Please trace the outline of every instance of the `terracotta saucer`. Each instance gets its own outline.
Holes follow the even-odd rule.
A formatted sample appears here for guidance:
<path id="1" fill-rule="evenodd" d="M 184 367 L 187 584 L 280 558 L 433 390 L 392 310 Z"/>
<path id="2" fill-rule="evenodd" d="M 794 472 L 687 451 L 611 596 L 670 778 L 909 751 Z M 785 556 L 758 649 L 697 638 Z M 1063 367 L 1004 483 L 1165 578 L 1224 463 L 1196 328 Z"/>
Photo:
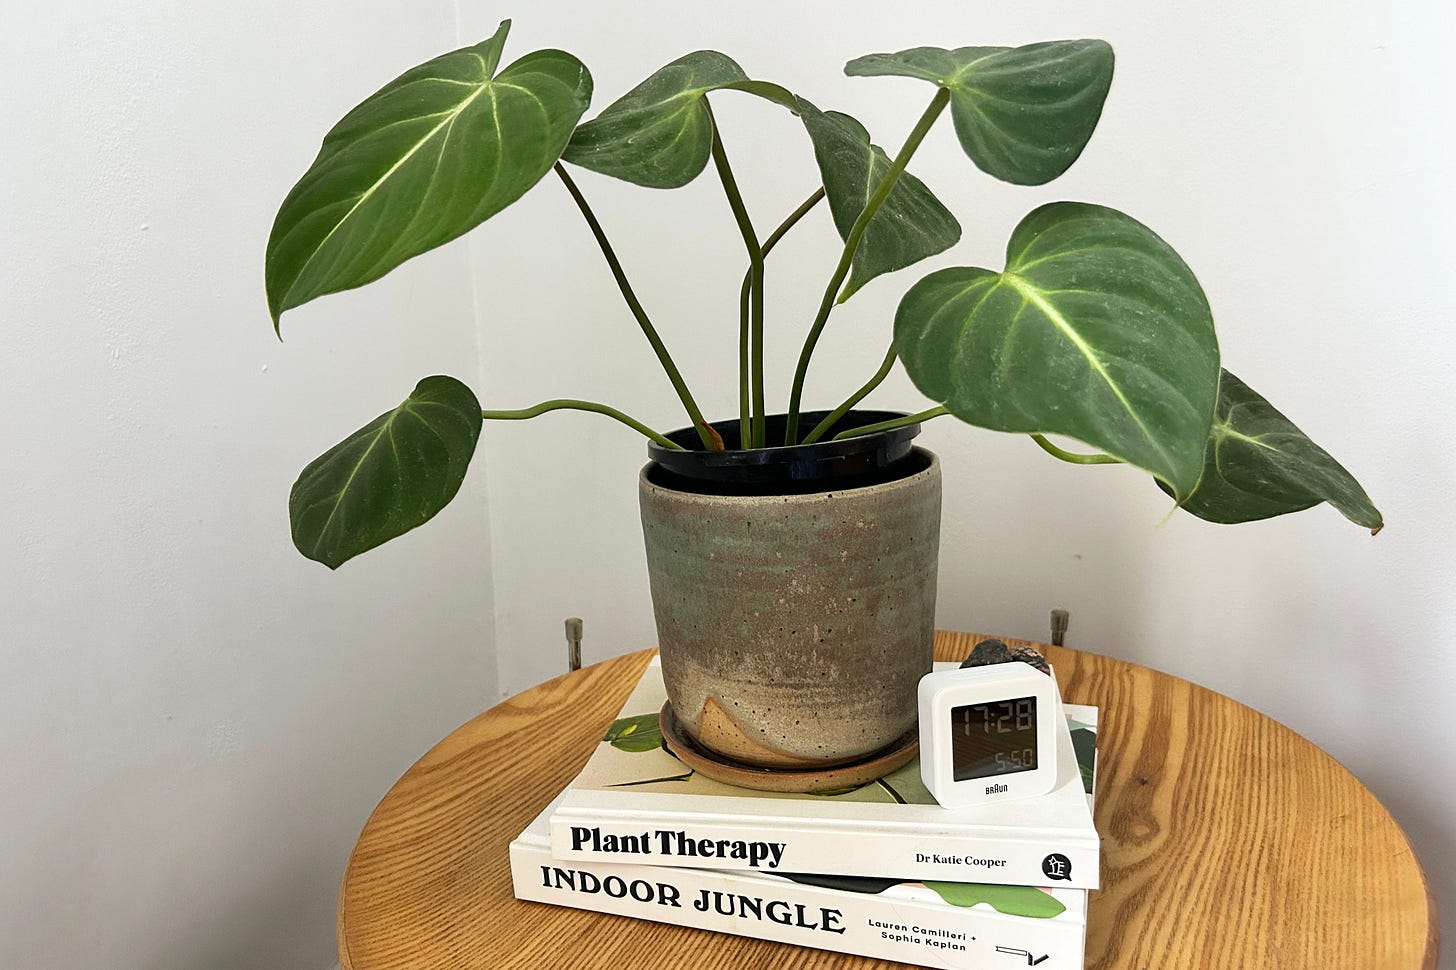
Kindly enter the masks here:
<path id="1" fill-rule="evenodd" d="M 918 752 L 918 730 L 911 730 L 890 745 L 858 761 L 834 766 L 802 769 L 770 769 L 748 766 L 722 757 L 695 744 L 677 719 L 669 700 L 660 711 L 660 723 L 663 736 L 669 750 L 685 764 L 710 779 L 739 787 L 772 792 L 818 793 L 848 789 L 861 786 L 891 773 L 907 764 Z"/>

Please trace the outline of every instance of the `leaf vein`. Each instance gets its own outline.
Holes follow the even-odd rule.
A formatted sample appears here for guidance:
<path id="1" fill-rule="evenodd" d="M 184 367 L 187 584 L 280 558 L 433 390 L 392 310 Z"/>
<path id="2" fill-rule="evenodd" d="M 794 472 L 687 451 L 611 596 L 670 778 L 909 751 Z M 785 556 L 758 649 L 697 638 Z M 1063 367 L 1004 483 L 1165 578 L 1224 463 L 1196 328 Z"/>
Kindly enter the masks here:
<path id="1" fill-rule="evenodd" d="M 1171 472 L 1177 467 L 1163 445 L 1147 426 L 1142 416 L 1129 400 L 1121 388 L 1113 379 L 1095 350 L 1052 304 L 1043 298 L 1037 289 L 1013 274 L 1005 273 L 1002 278 L 1037 307 L 1068 340 L 1087 361 L 1092 370 L 1099 376 L 1167 466 L 1165 470 Z"/>
<path id="2" fill-rule="evenodd" d="M 319 535 L 314 547 L 314 554 L 317 555 L 322 547 L 330 526 L 342 505 L 344 499 L 360 470 L 382 438 L 390 429 L 398 413 L 397 409 L 389 415 L 382 426 L 356 463 L 337 495 L 333 507 L 319 531 Z"/>
<path id="3" fill-rule="evenodd" d="M 476 91 L 466 98 L 454 109 L 447 112 L 447 119 L 439 123 L 421 138 L 364 191 L 359 196 L 347 212 L 330 229 L 301 263 L 298 272 L 289 288 L 290 294 L 308 267 L 333 237 L 374 194 L 387 181 L 434 137 L 464 111 L 484 92 L 491 89 L 491 84 L 483 82 Z"/>

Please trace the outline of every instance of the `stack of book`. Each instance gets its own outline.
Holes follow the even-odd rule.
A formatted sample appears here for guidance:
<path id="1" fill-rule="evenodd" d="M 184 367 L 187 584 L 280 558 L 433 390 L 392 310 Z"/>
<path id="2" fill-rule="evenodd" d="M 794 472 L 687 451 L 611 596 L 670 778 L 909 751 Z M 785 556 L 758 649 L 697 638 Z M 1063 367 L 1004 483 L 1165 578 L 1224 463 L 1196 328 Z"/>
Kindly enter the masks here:
<path id="1" fill-rule="evenodd" d="M 918 759 L 879 781 L 849 791 L 817 795 L 764 793 L 733 787 L 696 775 L 664 748 L 657 718 L 666 696 L 655 659 L 577 778 L 510 846 L 510 858 L 516 898 L 935 967 L 1062 970 L 1083 967 L 1087 892 L 1099 885 L 1099 842 L 1091 816 L 1097 709 L 1065 704 L 1067 730 L 1058 737 L 1058 783 L 1047 796 L 966 810 L 947 811 L 936 803 L 921 781 Z"/>

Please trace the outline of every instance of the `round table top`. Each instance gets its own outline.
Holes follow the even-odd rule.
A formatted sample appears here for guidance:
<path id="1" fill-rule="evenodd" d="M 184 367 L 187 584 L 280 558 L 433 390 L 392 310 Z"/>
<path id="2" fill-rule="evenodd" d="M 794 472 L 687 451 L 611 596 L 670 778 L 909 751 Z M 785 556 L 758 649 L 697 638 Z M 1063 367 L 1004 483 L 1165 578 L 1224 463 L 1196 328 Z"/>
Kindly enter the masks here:
<path id="1" fill-rule="evenodd" d="M 1241 970 L 1273 966 L 1325 970 L 1434 970 L 1438 950 L 1435 914 L 1423 873 L 1403 832 L 1371 793 L 1337 762 L 1288 728 L 1222 695 L 1147 668 L 1070 649 L 1038 645 L 1055 666 L 1067 701 L 1100 707 L 1097 824 L 1102 840 L 1102 888 L 1090 895 L 1086 953 L 1088 970 Z M 503 702 L 448 735 L 389 790 L 363 829 L 344 875 L 338 910 L 338 943 L 343 970 L 539 967 L 866 968 L 900 964 L 519 900 L 512 895 L 507 845 L 577 773 L 653 653 L 645 650 L 564 675 Z M 935 645 L 939 659 L 962 659 L 981 636 L 940 632 Z"/>

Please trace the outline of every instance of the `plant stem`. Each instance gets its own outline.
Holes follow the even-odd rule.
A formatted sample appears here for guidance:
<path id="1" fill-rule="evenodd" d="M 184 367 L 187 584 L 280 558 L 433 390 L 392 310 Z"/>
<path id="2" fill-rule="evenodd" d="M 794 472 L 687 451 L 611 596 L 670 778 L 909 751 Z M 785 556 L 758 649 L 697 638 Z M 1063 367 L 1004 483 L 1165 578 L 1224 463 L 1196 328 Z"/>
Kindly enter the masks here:
<path id="1" fill-rule="evenodd" d="M 740 315 L 739 332 L 739 448 L 745 448 L 751 445 L 752 430 L 751 415 L 751 364 L 750 303 L 752 268 L 746 274 L 740 291 L 739 310 Z"/>
<path id="2" fill-rule="evenodd" d="M 674 450 L 682 450 L 681 446 L 617 409 L 600 403 L 571 399 L 554 399 L 545 401 L 531 407 L 514 410 L 482 410 L 482 418 L 488 420 L 525 420 L 554 410 L 573 410 L 597 413 L 610 417 L 628 426 L 666 448 Z"/>
<path id="3" fill-rule="evenodd" d="M 859 427 L 838 434 L 831 440 L 839 440 L 884 431 L 891 430 L 926 421 L 949 413 L 948 409 L 943 406 L 938 406 L 915 414 L 878 423 Z"/>
<path id="4" fill-rule="evenodd" d="M 740 440 L 741 447 L 763 447 L 766 431 L 765 400 L 763 384 L 763 252 L 730 166 L 708 98 L 704 97 L 702 103 L 710 121 L 712 137 L 711 154 L 731 210 L 750 258 L 750 297 L 749 314 L 751 330 L 750 353 L 752 411 L 750 438 Z"/>
<path id="5" fill-rule="evenodd" d="M 1122 460 L 1105 454 L 1086 454 L 1069 452 L 1060 448 L 1053 444 L 1041 434 L 1034 433 L 1029 436 L 1046 452 L 1059 460 L 1070 463 L 1086 465 L 1123 463 Z"/>
<path id="6" fill-rule="evenodd" d="M 825 191 L 822 186 L 817 189 L 786 218 L 770 235 L 763 243 L 762 251 L 765 258 L 787 233 L 796 224 L 821 201 L 825 198 Z M 749 280 L 746 274 L 745 283 Z"/>
<path id="7" fill-rule="evenodd" d="M 817 441 L 841 418 L 884 381 L 892 369 L 898 354 L 892 343 L 885 356 L 879 369 L 874 376 L 818 424 L 803 440 L 803 444 L 810 444 Z"/>
<path id="8" fill-rule="evenodd" d="M 740 385 L 740 442 L 749 442 L 751 436 L 750 415 L 750 294 L 752 287 L 752 267 L 745 272 L 740 293 L 739 371 Z M 825 198 L 825 189 L 821 186 L 784 220 L 762 244 L 762 253 L 765 259 L 780 239 L 820 201 Z"/>
<path id="9" fill-rule="evenodd" d="M 854 256 L 870 222 L 878 212 L 928 131 L 949 101 L 949 90 L 940 88 L 910 134 L 853 225 L 846 238 L 842 255 L 825 291 L 818 312 L 802 349 L 794 379 L 789 406 L 785 444 L 797 444 L 797 429 L 804 381 L 812 354 L 842 285 L 851 268 Z"/>
<path id="10" fill-rule="evenodd" d="M 678 395 L 700 437 L 705 448 L 709 450 L 722 450 L 721 440 L 715 444 L 715 436 L 708 427 L 690 391 L 632 288 L 616 255 L 599 222 L 577 186 L 559 161 L 554 168 L 582 213 L 602 252 L 625 301 L 642 330 Z"/>

